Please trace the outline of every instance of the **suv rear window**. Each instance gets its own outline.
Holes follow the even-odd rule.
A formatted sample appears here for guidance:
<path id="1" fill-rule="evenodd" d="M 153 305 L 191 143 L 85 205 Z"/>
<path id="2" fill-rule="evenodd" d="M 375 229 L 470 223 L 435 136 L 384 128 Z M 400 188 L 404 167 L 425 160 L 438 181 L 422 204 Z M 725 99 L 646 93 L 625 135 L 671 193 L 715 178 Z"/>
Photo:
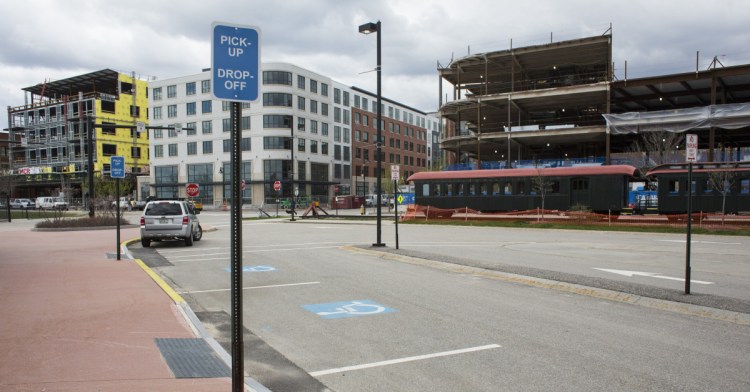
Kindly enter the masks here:
<path id="1" fill-rule="evenodd" d="M 182 210 L 180 204 L 176 203 L 154 203 L 145 211 L 145 215 L 149 216 L 158 215 L 182 215 Z"/>

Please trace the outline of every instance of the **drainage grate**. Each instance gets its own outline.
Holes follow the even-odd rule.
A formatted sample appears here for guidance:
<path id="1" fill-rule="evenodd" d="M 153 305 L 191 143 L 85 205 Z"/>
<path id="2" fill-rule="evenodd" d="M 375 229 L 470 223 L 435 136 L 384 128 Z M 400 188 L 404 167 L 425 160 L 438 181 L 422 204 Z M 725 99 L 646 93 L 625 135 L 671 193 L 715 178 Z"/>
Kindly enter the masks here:
<path id="1" fill-rule="evenodd" d="M 187 338 L 157 338 L 155 341 L 163 356 L 176 378 L 204 378 L 231 377 L 231 371 L 227 365 L 218 357 L 205 340 L 201 339 Z"/>

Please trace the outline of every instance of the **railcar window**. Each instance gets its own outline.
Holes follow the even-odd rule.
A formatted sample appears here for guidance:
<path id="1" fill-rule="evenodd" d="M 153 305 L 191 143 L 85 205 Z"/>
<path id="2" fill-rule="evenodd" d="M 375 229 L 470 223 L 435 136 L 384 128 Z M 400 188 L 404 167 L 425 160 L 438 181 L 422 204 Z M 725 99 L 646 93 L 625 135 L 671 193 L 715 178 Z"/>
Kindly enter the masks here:
<path id="1" fill-rule="evenodd" d="M 507 195 L 511 195 L 512 193 L 512 187 L 511 182 L 506 182 L 505 185 L 504 190 L 504 194 Z"/>
<path id="2" fill-rule="evenodd" d="M 550 193 L 560 193 L 560 182 L 557 180 L 553 180 L 551 184 Z"/>
<path id="3" fill-rule="evenodd" d="M 488 194 L 487 191 L 487 185 L 486 183 L 482 183 L 480 186 L 480 189 L 481 195 L 486 196 Z"/>
<path id="4" fill-rule="evenodd" d="M 498 183 L 493 183 L 492 185 L 492 189 L 493 195 L 499 195 L 500 189 L 500 184 Z"/>
<path id="5" fill-rule="evenodd" d="M 441 191 L 442 185 L 443 184 L 435 184 L 434 194 L 435 196 L 439 196 L 443 194 Z"/>
<path id="6" fill-rule="evenodd" d="M 676 194 L 680 192 L 680 184 L 679 180 L 669 180 L 668 187 L 669 193 L 674 194 Z"/>
<path id="7" fill-rule="evenodd" d="M 746 195 L 750 194 L 750 179 L 742 179 L 740 182 L 740 194 L 742 194 Z"/>
<path id="8" fill-rule="evenodd" d="M 454 189 L 454 184 L 446 184 L 446 194 L 447 196 L 451 196 L 454 194 L 453 187 Z"/>
<path id="9" fill-rule="evenodd" d="M 457 185 L 457 195 L 461 196 L 464 195 L 465 188 L 465 184 L 461 183 Z"/>
<path id="10" fill-rule="evenodd" d="M 703 192 L 705 193 L 709 193 L 713 192 L 713 188 L 711 184 L 711 180 L 709 179 L 707 179 L 703 181 Z"/>
<path id="11" fill-rule="evenodd" d="M 691 184 L 691 194 L 695 194 L 697 193 L 696 190 L 696 182 L 694 179 Z"/>
<path id="12" fill-rule="evenodd" d="M 422 195 L 427 196 L 431 195 L 430 194 L 430 185 L 428 184 L 423 184 L 422 187 Z"/>
<path id="13" fill-rule="evenodd" d="M 521 194 L 521 195 L 525 194 L 525 183 L 521 181 L 517 182 L 517 194 Z"/>
<path id="14" fill-rule="evenodd" d="M 470 185 L 469 183 L 469 195 L 473 196 L 476 195 L 476 184 L 471 183 Z"/>

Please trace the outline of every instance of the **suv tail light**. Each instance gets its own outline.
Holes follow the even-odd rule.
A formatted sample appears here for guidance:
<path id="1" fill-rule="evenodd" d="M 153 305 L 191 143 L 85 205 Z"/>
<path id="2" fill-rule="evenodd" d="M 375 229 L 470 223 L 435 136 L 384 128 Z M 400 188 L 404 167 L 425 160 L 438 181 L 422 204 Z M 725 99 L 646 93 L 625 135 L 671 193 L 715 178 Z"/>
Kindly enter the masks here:
<path id="1" fill-rule="evenodd" d="M 190 224 L 189 223 L 189 217 L 187 216 L 183 216 L 182 223 L 184 225 Z"/>
<path id="2" fill-rule="evenodd" d="M 141 216 L 140 219 L 140 226 L 145 226 L 145 217 Z"/>

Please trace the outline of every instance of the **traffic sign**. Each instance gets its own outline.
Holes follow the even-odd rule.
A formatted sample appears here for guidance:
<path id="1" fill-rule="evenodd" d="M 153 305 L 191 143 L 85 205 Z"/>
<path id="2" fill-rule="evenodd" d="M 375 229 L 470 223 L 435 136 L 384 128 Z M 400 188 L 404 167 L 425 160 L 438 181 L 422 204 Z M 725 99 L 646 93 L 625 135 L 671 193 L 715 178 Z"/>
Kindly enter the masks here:
<path id="1" fill-rule="evenodd" d="M 200 190 L 199 184 L 193 183 L 188 183 L 186 186 L 186 192 L 187 196 L 191 197 L 195 197 L 199 196 Z"/>
<path id="2" fill-rule="evenodd" d="M 111 178 L 125 178 L 125 173 L 124 156 L 112 156 L 110 159 L 110 170 Z"/>
<path id="3" fill-rule="evenodd" d="M 260 47 L 260 31 L 257 27 L 213 22 L 212 27 L 212 94 L 214 98 L 221 100 L 250 102 L 258 99 L 259 91 Z"/>
<path id="4" fill-rule="evenodd" d="M 686 162 L 697 162 L 698 138 L 698 134 L 686 134 Z"/>
<path id="5" fill-rule="evenodd" d="M 277 181 L 274 182 L 273 187 L 274 191 L 280 191 L 281 189 L 281 182 L 277 180 Z"/>
<path id="6" fill-rule="evenodd" d="M 146 126 L 145 122 L 139 121 L 136 124 L 137 133 L 142 133 L 146 131 Z"/>
<path id="7" fill-rule="evenodd" d="M 400 177 L 399 174 L 400 170 L 400 166 L 398 165 L 391 165 L 391 179 L 395 181 L 398 181 Z"/>

